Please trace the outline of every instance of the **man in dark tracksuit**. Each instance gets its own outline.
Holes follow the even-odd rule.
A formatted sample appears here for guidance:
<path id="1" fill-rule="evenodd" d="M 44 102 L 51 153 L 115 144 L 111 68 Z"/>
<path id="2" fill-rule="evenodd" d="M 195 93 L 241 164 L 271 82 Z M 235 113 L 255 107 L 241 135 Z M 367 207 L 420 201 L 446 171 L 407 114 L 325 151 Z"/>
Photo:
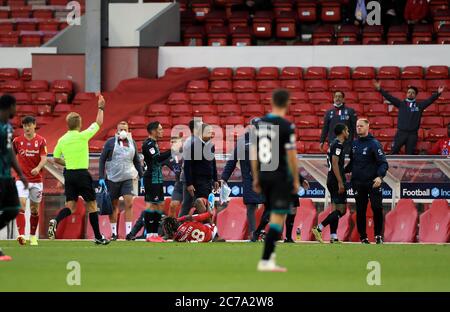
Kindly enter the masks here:
<path id="1" fill-rule="evenodd" d="M 187 152 L 188 158 L 184 159 L 184 163 L 183 167 L 185 180 L 189 194 L 195 199 L 200 198 L 207 198 L 214 188 L 216 191 L 219 187 L 217 175 L 216 160 L 214 155 L 215 151 L 214 146 L 210 140 L 212 136 L 212 128 L 206 124 L 202 124 L 202 139 L 193 141 Z"/>
<path id="2" fill-rule="evenodd" d="M 359 119 L 357 122 L 357 131 L 358 139 L 353 141 L 350 156 L 350 161 L 344 172 L 352 172 L 351 182 L 355 197 L 357 213 L 357 226 L 360 237 L 362 243 L 369 244 L 366 231 L 366 213 L 369 197 L 374 215 L 374 222 L 376 243 L 380 245 L 383 241 L 382 235 L 383 227 L 382 194 L 381 185 L 389 167 L 382 147 L 379 141 L 374 138 L 369 132 L 369 123 L 367 119 Z"/>
<path id="3" fill-rule="evenodd" d="M 418 131 L 420 127 L 421 118 L 424 110 L 439 98 L 445 87 L 439 87 L 437 92 L 427 99 L 420 102 L 416 102 L 416 97 L 418 93 L 418 89 L 412 86 L 408 87 L 407 93 L 407 97 L 404 101 L 394 97 L 384 90 L 381 87 L 379 82 L 374 82 L 375 88 L 393 105 L 399 109 L 398 118 L 397 130 L 392 149 L 392 154 L 398 154 L 404 144 L 406 147 L 406 155 L 414 155 L 416 146 L 418 139 Z"/>
<path id="4" fill-rule="evenodd" d="M 344 92 L 340 91 L 336 91 L 334 94 L 334 100 L 333 107 L 326 112 L 324 116 L 324 122 L 321 135 L 320 142 L 320 149 L 323 153 L 323 146 L 326 139 L 327 139 L 330 145 L 336 137 L 334 131 L 336 124 L 343 124 L 347 126 L 349 130 L 349 139 L 345 142 L 344 146 L 344 150 L 347 155 L 350 151 L 351 143 L 354 138 L 355 133 L 355 129 L 357 117 L 356 112 L 351 108 L 346 106 L 344 102 L 345 96 Z"/>
<path id="5" fill-rule="evenodd" d="M 252 237 L 256 227 L 255 212 L 259 204 L 264 203 L 261 195 L 254 192 L 252 188 L 253 179 L 252 177 L 250 160 L 249 156 L 250 136 L 250 132 L 248 131 L 238 139 L 234 150 L 231 159 L 227 161 L 221 176 L 221 184 L 228 181 L 234 170 L 238 162 L 240 163 L 243 191 L 243 201 L 247 208 L 247 219 L 249 226 L 250 237 Z M 253 118 L 256 120 L 260 118 Z M 251 123 L 253 124 L 253 119 Z"/>

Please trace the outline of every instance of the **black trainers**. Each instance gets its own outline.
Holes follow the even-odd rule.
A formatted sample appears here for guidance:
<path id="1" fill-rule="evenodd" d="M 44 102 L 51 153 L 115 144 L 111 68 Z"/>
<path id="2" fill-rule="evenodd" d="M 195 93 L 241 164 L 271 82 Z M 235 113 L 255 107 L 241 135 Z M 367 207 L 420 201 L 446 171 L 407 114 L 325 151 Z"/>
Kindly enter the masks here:
<path id="1" fill-rule="evenodd" d="M 376 243 L 377 244 L 383 244 L 383 237 L 381 236 L 377 236 L 375 237 Z"/>
<path id="2" fill-rule="evenodd" d="M 285 238 L 284 243 L 295 243 L 295 241 L 291 238 Z"/>
<path id="3" fill-rule="evenodd" d="M 103 236 L 99 239 L 95 238 L 94 242 L 95 242 L 96 245 L 107 245 L 111 242 L 107 239 L 102 235 Z"/>
<path id="4" fill-rule="evenodd" d="M 117 236 L 116 234 L 112 234 L 110 240 L 111 241 L 116 241 L 118 237 Z"/>
<path id="5" fill-rule="evenodd" d="M 132 233 L 129 233 L 128 235 L 127 233 L 126 240 L 129 241 L 133 241 L 137 238 L 134 236 L 130 234 Z"/>
<path id="6" fill-rule="evenodd" d="M 361 243 L 364 244 L 370 244 L 369 240 L 367 239 L 369 238 L 363 238 L 365 239 L 361 239 Z"/>

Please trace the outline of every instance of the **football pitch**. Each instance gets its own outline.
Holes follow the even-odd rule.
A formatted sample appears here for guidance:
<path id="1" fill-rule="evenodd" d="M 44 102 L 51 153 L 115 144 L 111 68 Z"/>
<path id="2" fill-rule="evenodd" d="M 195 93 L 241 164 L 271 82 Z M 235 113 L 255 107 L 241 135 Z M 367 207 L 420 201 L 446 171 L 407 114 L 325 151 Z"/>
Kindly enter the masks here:
<path id="1" fill-rule="evenodd" d="M 291 291 L 450 291 L 450 245 L 393 244 L 375 245 L 347 244 L 335 245 L 310 243 L 278 244 L 276 252 L 278 263 L 288 268 L 288 273 L 261 273 L 256 271 L 256 265 L 262 252 L 263 243 L 206 243 L 200 244 L 178 243 L 114 242 L 107 246 L 95 246 L 91 241 L 40 241 L 38 246 L 19 246 L 16 241 L 0 241 L 0 245 L 6 253 L 14 257 L 12 262 L 0 262 L 0 292 L 11 291 L 160 291 L 190 291 L 195 292 L 214 291 L 262 291 L 266 292 Z M 379 262 L 379 274 L 381 285 L 369 285 L 367 281 L 374 268 L 367 264 L 372 261 Z M 73 261 L 79 263 L 79 285 L 69 286 L 67 282 L 74 270 Z"/>

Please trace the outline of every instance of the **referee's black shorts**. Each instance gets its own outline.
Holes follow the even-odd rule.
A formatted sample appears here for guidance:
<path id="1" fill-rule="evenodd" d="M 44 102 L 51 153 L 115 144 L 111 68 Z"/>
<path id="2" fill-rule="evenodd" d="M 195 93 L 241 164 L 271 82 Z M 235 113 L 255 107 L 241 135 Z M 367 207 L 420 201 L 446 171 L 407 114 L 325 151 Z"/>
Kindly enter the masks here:
<path id="1" fill-rule="evenodd" d="M 96 200 L 96 196 L 92 178 L 88 170 L 86 169 L 81 169 L 77 170 L 65 170 L 64 174 L 65 182 L 65 191 L 66 201 L 77 201 L 80 195 L 86 202 L 94 201 Z"/>

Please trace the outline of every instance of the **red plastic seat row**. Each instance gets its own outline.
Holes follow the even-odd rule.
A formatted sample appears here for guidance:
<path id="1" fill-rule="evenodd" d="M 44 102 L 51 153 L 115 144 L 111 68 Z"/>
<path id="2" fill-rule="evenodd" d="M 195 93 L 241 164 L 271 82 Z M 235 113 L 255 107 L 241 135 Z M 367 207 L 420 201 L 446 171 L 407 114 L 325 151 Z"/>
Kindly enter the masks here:
<path id="1" fill-rule="evenodd" d="M 73 88 L 72 81 L 66 80 L 58 80 L 51 83 L 50 88 L 48 82 L 44 80 L 33 80 L 29 81 L 17 80 L 7 80 L 0 83 L 0 92 L 12 92 L 10 93 L 18 92 L 40 92 L 51 91 L 57 93 L 72 93 Z"/>

